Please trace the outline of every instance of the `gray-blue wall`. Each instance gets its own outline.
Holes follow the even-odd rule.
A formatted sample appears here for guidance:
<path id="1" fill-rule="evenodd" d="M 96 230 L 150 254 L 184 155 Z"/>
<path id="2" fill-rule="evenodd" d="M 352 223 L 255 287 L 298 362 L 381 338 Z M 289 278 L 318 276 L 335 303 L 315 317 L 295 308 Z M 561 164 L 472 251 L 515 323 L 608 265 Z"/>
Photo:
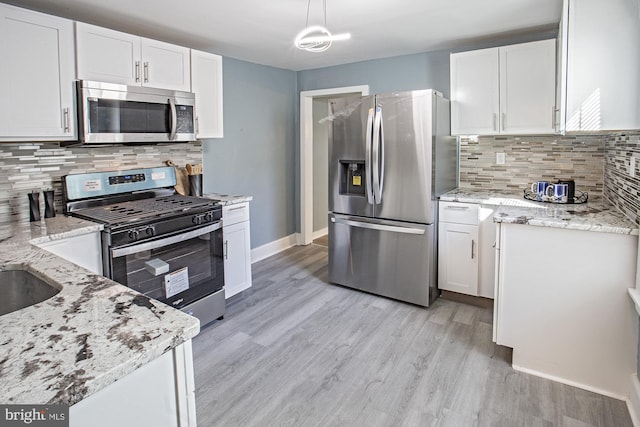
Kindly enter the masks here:
<path id="1" fill-rule="evenodd" d="M 255 248 L 294 233 L 296 229 L 294 198 L 296 177 L 295 173 L 296 131 L 294 124 L 296 113 L 296 72 L 259 65 L 224 57 L 223 66 L 224 138 L 203 141 L 204 191 L 250 195 L 254 198 L 251 204 L 251 247 Z"/>
<path id="2" fill-rule="evenodd" d="M 448 97 L 449 91 L 449 50 L 432 52 L 366 61 L 331 67 L 302 71 L 298 72 L 298 90 L 301 91 L 359 85 L 369 85 L 371 94 L 377 93 L 423 89 L 435 89 L 441 91 Z"/>

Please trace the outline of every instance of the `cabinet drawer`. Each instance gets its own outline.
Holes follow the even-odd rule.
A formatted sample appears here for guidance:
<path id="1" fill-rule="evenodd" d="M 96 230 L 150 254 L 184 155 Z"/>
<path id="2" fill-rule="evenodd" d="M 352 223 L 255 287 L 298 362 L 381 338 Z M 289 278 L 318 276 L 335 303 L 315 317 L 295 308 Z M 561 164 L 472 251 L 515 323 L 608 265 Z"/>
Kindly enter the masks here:
<path id="1" fill-rule="evenodd" d="M 226 226 L 249 220 L 249 203 L 243 203 L 235 204 L 223 206 L 222 214 L 223 222 L 224 226 Z"/>
<path id="2" fill-rule="evenodd" d="M 445 222 L 462 224 L 477 225 L 479 222 L 479 215 L 478 213 L 479 205 L 471 203 L 451 202 L 441 202 L 439 204 L 439 222 Z"/>

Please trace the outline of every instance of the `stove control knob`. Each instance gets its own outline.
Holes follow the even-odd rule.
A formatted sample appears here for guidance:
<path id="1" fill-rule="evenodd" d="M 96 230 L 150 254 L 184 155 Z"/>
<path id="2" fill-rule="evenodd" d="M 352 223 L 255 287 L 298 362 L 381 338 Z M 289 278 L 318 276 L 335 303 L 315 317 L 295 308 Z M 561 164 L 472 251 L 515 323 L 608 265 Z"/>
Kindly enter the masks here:
<path id="1" fill-rule="evenodd" d="M 205 222 L 212 222 L 214 218 L 214 217 L 212 212 L 207 212 L 205 215 Z"/>
<path id="2" fill-rule="evenodd" d="M 155 234 L 155 230 L 154 226 L 151 225 L 145 228 L 145 232 L 147 236 L 154 236 Z"/>
<path id="3" fill-rule="evenodd" d="M 133 240 L 134 241 L 138 240 L 139 236 L 139 231 L 135 229 L 131 230 L 129 230 L 128 234 L 129 238 Z"/>
<path id="4" fill-rule="evenodd" d="M 192 219 L 192 222 L 197 225 L 201 224 L 203 219 L 201 215 L 194 215 Z"/>

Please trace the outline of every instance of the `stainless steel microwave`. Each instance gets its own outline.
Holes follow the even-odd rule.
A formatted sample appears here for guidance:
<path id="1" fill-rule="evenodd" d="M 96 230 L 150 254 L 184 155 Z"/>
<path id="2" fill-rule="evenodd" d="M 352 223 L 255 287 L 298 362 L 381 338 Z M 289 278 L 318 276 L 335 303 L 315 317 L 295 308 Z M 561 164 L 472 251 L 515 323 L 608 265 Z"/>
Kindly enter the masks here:
<path id="1" fill-rule="evenodd" d="M 140 143 L 185 142 L 195 140 L 195 94 L 186 92 L 81 80 L 77 82 L 79 142 L 85 144 Z"/>

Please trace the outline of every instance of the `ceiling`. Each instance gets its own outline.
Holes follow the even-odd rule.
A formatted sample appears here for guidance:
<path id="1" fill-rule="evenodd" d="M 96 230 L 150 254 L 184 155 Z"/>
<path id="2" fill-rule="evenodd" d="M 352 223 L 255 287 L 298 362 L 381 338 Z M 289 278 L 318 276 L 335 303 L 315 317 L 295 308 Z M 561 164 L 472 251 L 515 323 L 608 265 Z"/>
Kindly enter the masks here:
<path id="1" fill-rule="evenodd" d="M 350 32 L 352 37 L 349 41 L 335 42 L 329 50 L 322 53 L 299 51 L 292 45 L 296 34 L 305 27 L 309 0 L 191 0 L 179 2 L 172 0 L 0 0 L 15 5 L 173 43 L 256 63 L 294 70 L 303 70 L 379 58 L 464 46 L 472 41 L 493 40 L 548 30 L 556 26 L 560 18 L 562 0 L 326 0 L 327 26 L 332 33 Z M 322 0 L 310 0 L 309 25 L 322 24 L 324 20 Z"/>

